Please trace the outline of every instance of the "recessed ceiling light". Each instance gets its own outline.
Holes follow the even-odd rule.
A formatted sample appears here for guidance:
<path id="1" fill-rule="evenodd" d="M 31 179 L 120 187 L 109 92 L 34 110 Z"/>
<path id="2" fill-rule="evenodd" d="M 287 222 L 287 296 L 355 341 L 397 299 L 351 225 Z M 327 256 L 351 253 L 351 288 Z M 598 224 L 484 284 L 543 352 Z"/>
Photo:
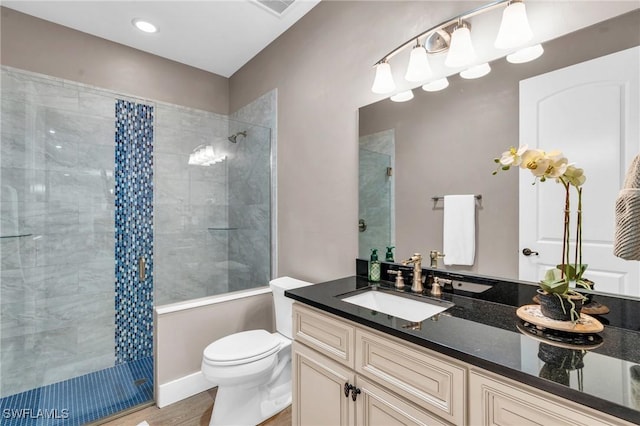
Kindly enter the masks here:
<path id="1" fill-rule="evenodd" d="M 156 26 L 149 22 L 142 19 L 136 18 L 132 20 L 132 24 L 141 31 L 148 33 L 153 33 L 157 32 L 157 30 Z"/>

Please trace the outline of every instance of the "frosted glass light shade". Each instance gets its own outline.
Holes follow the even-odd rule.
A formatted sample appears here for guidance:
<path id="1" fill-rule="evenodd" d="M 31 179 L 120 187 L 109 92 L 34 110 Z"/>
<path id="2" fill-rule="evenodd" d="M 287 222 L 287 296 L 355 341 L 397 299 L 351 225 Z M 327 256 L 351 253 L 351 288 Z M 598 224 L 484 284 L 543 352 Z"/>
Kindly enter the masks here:
<path id="1" fill-rule="evenodd" d="M 460 76 L 465 79 L 473 79 L 482 77 L 490 73 L 491 69 L 490 65 L 487 63 L 477 65 L 473 66 L 464 71 L 460 72 Z"/>
<path id="2" fill-rule="evenodd" d="M 503 12 L 501 24 L 494 45 L 498 49 L 509 49 L 521 46 L 530 40 L 533 36 L 528 20 L 524 3 L 520 2 L 512 2 Z"/>
<path id="3" fill-rule="evenodd" d="M 476 60 L 476 54 L 472 44 L 470 31 L 468 27 L 464 26 L 459 26 L 454 31 L 451 37 L 450 47 L 445 61 L 445 65 L 452 68 L 463 67 L 470 64 Z"/>
<path id="4" fill-rule="evenodd" d="M 448 87 L 449 85 L 448 79 L 446 77 L 436 80 L 435 80 L 422 86 L 423 91 L 433 92 L 442 90 Z"/>
<path id="5" fill-rule="evenodd" d="M 391 72 L 391 67 L 387 62 L 383 62 L 376 66 L 376 73 L 374 81 L 371 89 L 373 93 L 382 94 L 386 94 L 390 93 L 394 91 L 396 87 Z"/>
<path id="6" fill-rule="evenodd" d="M 419 82 L 424 81 L 430 78 L 432 74 L 431 68 L 429 64 L 427 53 L 424 47 L 419 45 L 413 48 L 411 52 L 409 62 L 405 76 L 405 80 L 412 82 Z"/>
<path id="7" fill-rule="evenodd" d="M 408 101 L 414 98 L 414 96 L 412 90 L 406 90 L 408 91 L 401 92 L 397 94 L 390 97 L 391 100 L 395 102 L 403 102 Z"/>
<path id="8" fill-rule="evenodd" d="M 517 51 L 511 54 L 506 57 L 507 61 L 514 64 L 525 63 L 536 59 L 542 55 L 544 51 L 542 45 L 538 44 Z"/>

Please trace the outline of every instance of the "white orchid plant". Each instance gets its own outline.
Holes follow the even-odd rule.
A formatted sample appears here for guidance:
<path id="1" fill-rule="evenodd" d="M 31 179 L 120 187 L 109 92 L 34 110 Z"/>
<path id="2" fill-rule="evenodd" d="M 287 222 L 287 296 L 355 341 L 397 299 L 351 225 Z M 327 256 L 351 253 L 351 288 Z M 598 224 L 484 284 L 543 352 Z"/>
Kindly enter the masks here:
<path id="1" fill-rule="evenodd" d="M 517 149 L 513 147 L 502 153 L 501 157 L 493 160 L 500 165 L 492 174 L 496 175 L 501 170 L 506 171 L 513 167 L 518 167 L 529 170 L 535 177 L 533 184 L 551 179 L 562 184 L 565 189 L 564 229 L 563 238 L 562 262 L 553 269 L 548 270 L 540 284 L 541 289 L 559 295 L 576 294 L 569 286 L 570 282 L 575 282 L 576 286 L 591 289 L 593 283 L 582 277 L 588 265 L 582 264 L 582 186 L 586 180 L 583 169 L 576 167 L 573 163 L 569 163 L 566 157 L 559 151 L 546 152 L 539 149 L 529 149 L 527 145 L 522 145 Z M 570 190 L 573 186 L 577 192 L 578 203 L 577 212 L 574 263 L 570 262 Z"/>

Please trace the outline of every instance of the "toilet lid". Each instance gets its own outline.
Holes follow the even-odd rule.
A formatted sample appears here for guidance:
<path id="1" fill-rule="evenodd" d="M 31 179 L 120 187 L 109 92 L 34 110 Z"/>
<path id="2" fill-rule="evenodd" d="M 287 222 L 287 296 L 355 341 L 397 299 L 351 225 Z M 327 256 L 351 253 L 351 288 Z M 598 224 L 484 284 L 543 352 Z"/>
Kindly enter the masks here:
<path id="1" fill-rule="evenodd" d="M 224 337 L 212 343 L 205 348 L 204 353 L 204 358 L 213 363 L 238 364 L 245 362 L 249 362 L 263 358 L 277 351 L 280 345 L 280 340 L 274 335 L 264 330 L 252 330 L 238 333 Z"/>

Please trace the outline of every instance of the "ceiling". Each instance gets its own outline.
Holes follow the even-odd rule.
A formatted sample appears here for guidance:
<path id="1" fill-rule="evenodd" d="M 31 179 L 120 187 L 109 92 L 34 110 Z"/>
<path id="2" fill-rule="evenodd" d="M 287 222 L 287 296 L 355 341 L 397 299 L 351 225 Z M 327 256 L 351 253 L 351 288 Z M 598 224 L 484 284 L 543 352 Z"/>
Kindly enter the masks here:
<path id="1" fill-rule="evenodd" d="M 296 0 L 280 15 L 254 0 L 149 1 L 83 1 L 35 1 L 18 0 L 14 1 L 1 1 L 3 6 L 49 21 L 166 58 L 214 73 L 228 78 L 314 7 L 321 0 Z M 145 19 L 158 27 L 158 32 L 153 34 L 144 33 L 136 29 L 131 22 L 135 18 Z M 275 4 L 292 2 L 290 0 L 274 0 Z"/>

